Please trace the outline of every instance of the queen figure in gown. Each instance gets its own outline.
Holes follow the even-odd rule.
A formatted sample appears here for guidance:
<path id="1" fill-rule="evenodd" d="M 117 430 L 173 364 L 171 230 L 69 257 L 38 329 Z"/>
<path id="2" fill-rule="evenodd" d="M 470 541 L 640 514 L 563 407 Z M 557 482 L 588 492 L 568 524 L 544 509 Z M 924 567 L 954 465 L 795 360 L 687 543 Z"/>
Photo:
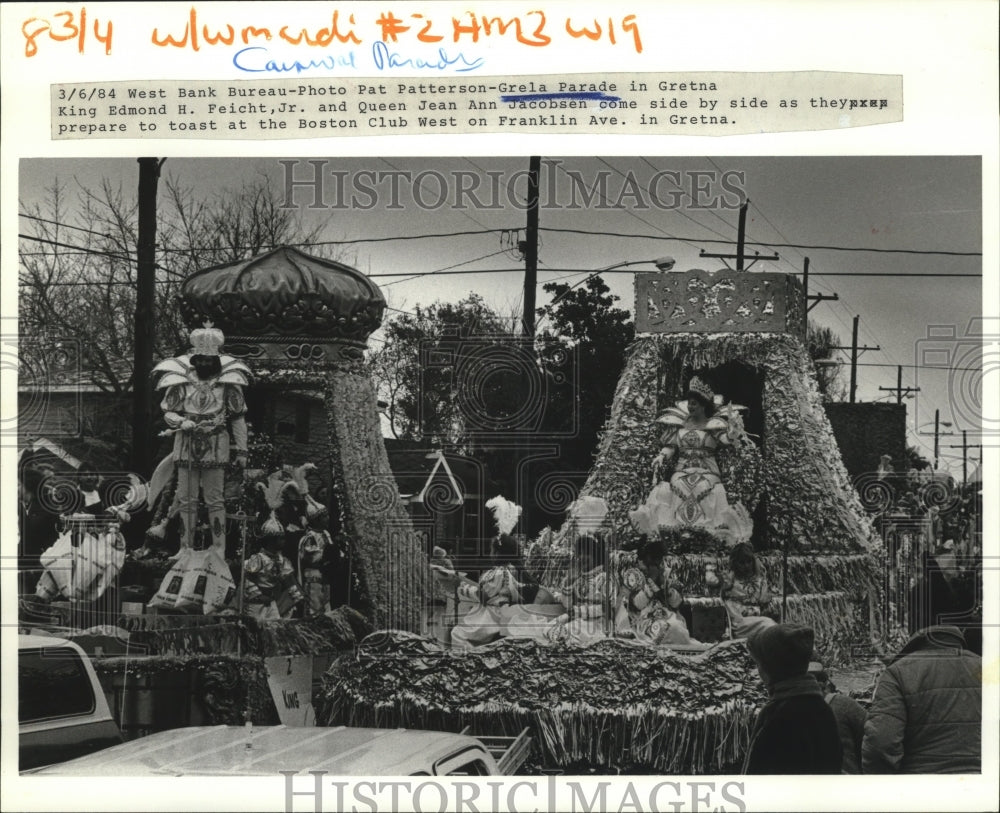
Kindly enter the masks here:
<path id="1" fill-rule="evenodd" d="M 631 522 L 639 532 L 654 537 L 664 531 L 688 527 L 704 529 L 728 545 L 748 541 L 752 532 L 752 519 L 740 503 L 729 503 L 715 455 L 719 447 L 736 443 L 744 433 L 738 407 L 732 405 L 716 408 L 712 389 L 697 376 L 690 380 L 686 401 L 667 409 L 657 420 L 666 427 L 661 437 L 662 448 L 653 462 L 655 484 L 644 504 L 630 513 Z M 672 466 L 669 479 L 658 479 L 660 470 Z"/>

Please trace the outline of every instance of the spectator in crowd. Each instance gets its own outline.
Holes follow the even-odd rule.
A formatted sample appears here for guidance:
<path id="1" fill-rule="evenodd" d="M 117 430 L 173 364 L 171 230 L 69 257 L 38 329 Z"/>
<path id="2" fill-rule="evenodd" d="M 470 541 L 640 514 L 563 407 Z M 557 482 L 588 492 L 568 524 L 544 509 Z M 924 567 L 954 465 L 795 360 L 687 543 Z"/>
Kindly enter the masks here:
<path id="1" fill-rule="evenodd" d="M 26 466 L 21 471 L 21 475 L 18 483 L 19 509 L 18 513 L 20 550 L 19 567 L 20 571 L 19 592 L 23 595 L 35 593 L 35 583 L 43 572 L 39 556 L 54 543 L 58 535 L 57 514 L 45 503 L 44 494 L 46 472 L 33 466 Z"/>
<path id="2" fill-rule="evenodd" d="M 825 700 L 833 712 L 835 717 L 843 751 L 842 774 L 861 774 L 861 751 L 866 713 L 863 707 L 853 698 L 838 691 L 818 657 L 814 655 L 814 659 L 809 665 L 809 672 L 819 685 L 824 695 Z"/>
<path id="3" fill-rule="evenodd" d="M 866 721 L 862 749 L 863 772 L 867 774 L 920 773 L 979 773 L 981 769 L 982 665 L 980 657 L 967 650 L 965 640 L 959 628 L 941 625 L 921 630 L 912 637 L 880 676 Z"/>
<path id="4" fill-rule="evenodd" d="M 72 513 L 84 513 L 99 516 L 104 514 L 108 506 L 100 488 L 102 483 L 100 475 L 89 462 L 83 462 L 79 467 L 76 478 L 76 485 L 77 495 L 72 508 Z"/>
<path id="5" fill-rule="evenodd" d="M 909 591 L 908 620 L 907 628 L 911 635 L 930 626 L 952 623 L 957 615 L 970 608 L 960 606 L 961 602 L 955 590 L 951 579 L 941 566 L 937 558 L 928 551 L 924 551 L 917 560 L 917 567 L 912 577 Z"/>
<path id="6" fill-rule="evenodd" d="M 748 647 L 770 697 L 757 718 L 743 767 L 744 774 L 840 774 L 842 765 L 842 747 L 834 713 L 824 699 L 820 686 L 807 671 L 814 645 L 814 634 L 811 628 L 794 624 L 778 624 L 756 630 L 748 640 Z"/>

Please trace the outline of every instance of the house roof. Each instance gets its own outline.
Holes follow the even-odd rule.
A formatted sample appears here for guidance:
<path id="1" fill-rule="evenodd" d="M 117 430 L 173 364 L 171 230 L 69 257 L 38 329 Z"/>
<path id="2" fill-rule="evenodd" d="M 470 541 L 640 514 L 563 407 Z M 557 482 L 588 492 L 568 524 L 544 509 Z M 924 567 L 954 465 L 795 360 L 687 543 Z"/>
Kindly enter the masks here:
<path id="1" fill-rule="evenodd" d="M 19 463 L 35 462 L 44 462 L 64 470 L 76 470 L 85 462 L 103 472 L 118 472 L 122 467 L 122 453 L 107 442 L 96 438 L 59 438 L 58 441 L 43 437 L 31 437 L 19 451 Z"/>
<path id="2" fill-rule="evenodd" d="M 396 480 L 401 497 L 412 502 L 422 502 L 432 486 L 437 487 L 438 482 L 445 484 L 454 494 L 461 501 L 482 496 L 485 472 L 477 461 L 462 456 L 408 441 L 386 439 L 385 443 L 391 470 Z"/>
<path id="3" fill-rule="evenodd" d="M 107 376 L 102 372 L 81 366 L 77 357 L 73 356 L 59 364 L 50 363 L 41 351 L 36 352 L 34 348 L 28 348 L 22 351 L 22 358 L 18 368 L 18 393 L 52 392 L 85 393 L 112 392 Z M 125 390 L 130 391 L 131 379 L 133 367 L 132 362 L 125 359 L 112 359 L 110 365 L 112 374 L 122 383 Z"/>

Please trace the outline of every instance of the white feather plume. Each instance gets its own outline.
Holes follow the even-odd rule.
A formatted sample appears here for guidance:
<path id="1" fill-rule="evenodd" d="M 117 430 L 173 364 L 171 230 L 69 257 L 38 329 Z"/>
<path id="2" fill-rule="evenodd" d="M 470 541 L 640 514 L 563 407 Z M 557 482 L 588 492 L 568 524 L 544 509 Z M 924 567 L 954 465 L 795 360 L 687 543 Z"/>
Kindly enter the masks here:
<path id="1" fill-rule="evenodd" d="M 516 525 L 520 517 L 522 510 L 521 506 L 499 495 L 486 502 L 485 506 L 492 511 L 498 530 L 499 534 L 510 534 L 513 529 Z"/>

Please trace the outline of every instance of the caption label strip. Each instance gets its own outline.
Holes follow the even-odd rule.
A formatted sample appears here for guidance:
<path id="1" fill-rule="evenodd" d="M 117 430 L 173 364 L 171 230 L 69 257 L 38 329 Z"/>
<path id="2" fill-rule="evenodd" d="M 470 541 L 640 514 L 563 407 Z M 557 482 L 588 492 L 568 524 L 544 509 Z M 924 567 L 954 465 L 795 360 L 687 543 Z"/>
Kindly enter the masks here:
<path id="1" fill-rule="evenodd" d="M 902 76 L 824 72 L 718 73 L 571 74 L 529 77 L 345 78 L 282 80 L 139 81 L 52 85 L 51 92 L 51 133 L 53 139 L 126 138 L 282 139 L 345 136 L 459 134 L 511 132 L 521 134 L 680 135 L 715 136 L 839 129 L 897 122 L 903 119 Z"/>

